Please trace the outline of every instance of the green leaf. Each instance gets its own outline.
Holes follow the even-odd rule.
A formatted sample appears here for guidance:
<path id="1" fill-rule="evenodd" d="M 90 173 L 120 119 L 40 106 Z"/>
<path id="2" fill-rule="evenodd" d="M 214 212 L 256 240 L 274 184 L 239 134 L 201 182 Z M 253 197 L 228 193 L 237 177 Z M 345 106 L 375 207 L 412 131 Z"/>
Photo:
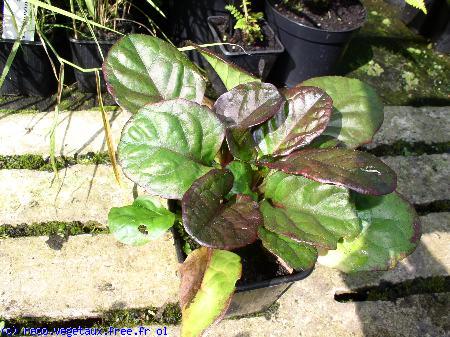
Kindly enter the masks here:
<path id="1" fill-rule="evenodd" d="M 146 35 L 133 34 L 125 37 L 118 41 L 110 50 L 104 64 L 103 68 L 109 91 L 120 106 L 135 114 L 145 104 L 178 98 L 184 98 L 202 104 L 206 83 L 202 76 L 193 63 L 182 53 L 173 46 L 163 40 Z"/>
<path id="2" fill-rule="evenodd" d="M 325 130 L 331 115 L 332 109 L 332 100 L 325 92 L 318 88 L 312 87 L 297 87 L 287 91 L 286 96 L 288 103 L 285 108 L 269 120 L 256 128 L 253 132 L 253 137 L 258 149 L 259 155 L 272 155 L 279 156 L 286 155 L 298 148 L 308 144 Z"/>
<path id="3" fill-rule="evenodd" d="M 252 168 L 250 164 L 238 161 L 232 161 L 225 167 L 230 170 L 233 175 L 234 179 L 233 186 L 229 194 L 237 195 L 235 194 L 242 194 L 250 196 L 253 200 L 257 201 L 258 197 L 258 194 L 252 191 L 253 172 Z"/>
<path id="4" fill-rule="evenodd" d="M 177 99 L 148 105 L 143 108 L 128 121 L 123 130 L 122 135 L 118 148 L 118 157 L 125 174 L 132 180 L 146 189 L 149 193 L 158 195 L 168 199 L 181 199 L 183 195 L 195 180 L 210 171 L 215 156 L 219 150 L 224 138 L 224 127 L 215 115 L 206 107 L 193 102 L 182 99 Z"/>
<path id="5" fill-rule="evenodd" d="M 380 195 L 388 194 L 394 191 L 396 187 L 397 181 L 395 172 L 375 156 L 364 152 L 356 151 L 349 149 L 340 149 L 332 148 L 330 149 L 309 149 L 297 151 L 286 157 L 276 162 L 264 164 L 268 167 L 274 169 L 281 170 L 286 173 L 303 175 L 310 179 L 324 183 L 329 183 L 349 188 L 363 194 Z"/>
<path id="6" fill-rule="evenodd" d="M 340 238 L 340 235 L 336 235 L 332 230 L 329 230 L 327 225 L 321 223 L 316 216 L 310 214 L 304 211 L 291 208 L 279 207 L 273 207 L 266 199 L 260 204 L 260 209 L 263 215 L 264 221 L 264 226 L 269 230 L 277 234 L 291 239 L 299 243 L 307 243 L 319 247 L 329 249 L 335 249 L 337 242 Z"/>
<path id="7" fill-rule="evenodd" d="M 251 130 L 247 129 L 234 128 L 232 129 L 226 129 L 226 139 L 228 147 L 233 157 L 242 161 L 249 162 L 256 162 L 258 154 L 255 142 L 252 135 Z"/>
<path id="8" fill-rule="evenodd" d="M 108 215 L 108 223 L 110 231 L 117 240 L 125 244 L 133 245 L 137 246 L 145 244 L 162 236 L 174 223 L 175 219 L 175 215 L 161 205 L 153 198 L 143 196 L 136 198 L 132 205 L 111 209 Z"/>
<path id="9" fill-rule="evenodd" d="M 258 237 L 262 240 L 263 246 L 287 264 L 291 268 L 297 271 L 307 270 L 313 267 L 317 259 L 318 255 L 316 248 L 310 245 L 302 243 L 299 243 L 288 238 L 271 232 L 263 227 L 260 227 L 258 231 Z"/>
<path id="10" fill-rule="evenodd" d="M 307 86 L 316 86 L 327 92 L 332 97 L 334 109 L 328 126 L 321 136 L 330 136 L 336 138 L 342 142 L 348 147 L 355 148 L 361 145 L 371 142 L 374 135 L 382 125 L 384 117 L 383 104 L 373 88 L 359 80 L 336 76 L 327 76 L 309 79 L 301 84 Z"/>
<path id="11" fill-rule="evenodd" d="M 427 14 L 427 10 L 425 5 L 425 1 L 423 0 L 405 0 L 406 2 L 407 3 L 413 7 L 414 7 L 423 11 L 423 13 Z"/>
<path id="12" fill-rule="evenodd" d="M 324 265 L 336 268 L 344 272 L 386 270 L 394 268 L 398 262 L 413 252 L 420 241 L 420 224 L 416 213 L 412 206 L 396 193 L 379 197 L 354 194 L 358 216 L 362 219 L 363 229 L 360 235 L 352 240 L 346 240 L 338 244 L 337 250 L 328 252 L 328 254 L 319 258 L 319 262 Z"/>
<path id="13" fill-rule="evenodd" d="M 224 84 L 227 90 L 230 90 L 238 85 L 251 82 L 259 81 L 261 80 L 236 65 L 222 58 L 222 57 L 208 49 L 202 48 L 192 43 L 187 43 L 197 49 L 206 60 L 212 67 L 216 72 Z"/>
<path id="14" fill-rule="evenodd" d="M 274 205 L 272 212 L 266 212 L 261 204 L 261 209 L 264 215 L 266 228 L 279 234 L 285 235 L 299 242 L 307 242 L 317 246 L 334 247 L 340 238 L 354 238 L 361 232 L 360 222 L 353 205 L 350 201 L 349 191 L 343 187 L 322 184 L 300 176 L 289 175 L 282 172 L 272 172 L 266 177 L 262 188 L 265 194 L 265 198 Z M 268 216 L 276 220 L 273 223 L 265 220 Z M 295 226 L 298 230 L 293 233 L 292 226 Z M 288 225 L 291 231 L 286 231 Z"/>
<path id="15" fill-rule="evenodd" d="M 286 100 L 279 92 L 276 87 L 268 83 L 252 82 L 250 83 L 240 84 L 222 95 L 217 99 L 214 105 L 214 110 L 224 121 L 227 128 L 239 128 L 246 129 L 264 122 L 280 111 L 284 107 Z"/>
<path id="16" fill-rule="evenodd" d="M 235 202 L 231 202 L 225 203 L 223 199 L 231 191 L 233 184 L 233 175 L 227 170 L 215 170 L 209 172 L 204 176 L 195 181 L 183 197 L 182 202 L 182 208 L 183 224 L 187 233 L 197 242 L 203 246 L 214 248 L 231 250 L 245 246 L 254 242 L 257 238 L 257 229 L 262 223 L 262 216 L 259 210 L 259 205 L 247 196 L 238 196 Z"/>
<path id="17" fill-rule="evenodd" d="M 84 2 L 89 13 L 92 18 L 96 18 L 95 17 L 96 10 L 95 9 L 97 4 L 95 0 L 84 0 Z"/>
<path id="18" fill-rule="evenodd" d="M 228 307 L 232 296 L 235 290 L 235 285 L 237 281 L 241 276 L 242 268 L 240 257 L 236 254 L 228 251 L 218 250 L 213 250 L 203 247 L 189 254 L 186 260 L 180 268 L 181 278 L 181 294 L 185 294 L 181 298 L 182 316 L 181 337 L 196 337 L 201 336 L 206 329 L 223 315 Z M 203 267 L 206 262 L 206 267 Z"/>

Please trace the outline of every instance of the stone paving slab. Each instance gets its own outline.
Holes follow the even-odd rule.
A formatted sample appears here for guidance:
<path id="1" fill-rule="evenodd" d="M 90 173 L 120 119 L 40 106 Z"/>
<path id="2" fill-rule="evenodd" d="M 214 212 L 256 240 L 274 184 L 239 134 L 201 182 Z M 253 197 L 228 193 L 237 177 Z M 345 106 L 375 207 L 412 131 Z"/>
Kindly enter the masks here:
<path id="1" fill-rule="evenodd" d="M 60 171 L 60 180 L 53 181 L 54 173 L 50 172 L 23 170 L 0 170 L 0 181 L 2 188 L 0 195 L 0 224 L 15 224 L 54 221 L 96 221 L 105 224 L 110 207 L 120 206 L 133 202 L 133 184 L 123 176 L 123 188 L 119 187 L 116 182 L 111 167 L 107 165 L 76 165 Z M 425 203 L 441 199 L 447 199 L 449 195 L 449 189 L 448 184 L 444 183 L 450 181 L 450 175 L 449 154 L 425 155 L 417 157 L 386 157 L 382 159 L 394 168 L 398 174 L 398 190 L 413 203 Z"/>
<path id="2" fill-rule="evenodd" d="M 0 116 L 0 154 L 5 155 L 12 155 L 35 154 L 48 156 L 50 152 L 49 132 L 53 126 L 54 120 L 54 112 L 47 112 L 45 113 L 23 113 Z M 89 152 L 103 152 L 107 151 L 104 132 L 101 111 L 75 111 L 61 112 L 58 117 L 58 126 L 55 133 L 56 155 L 61 155 L 72 156 L 76 154 L 85 154 Z M 124 125 L 131 115 L 127 111 L 118 110 L 113 112 L 108 112 L 111 127 L 112 137 L 116 146 L 120 139 L 120 135 Z"/>
<path id="3" fill-rule="evenodd" d="M 450 126 L 447 122 L 450 118 L 450 107 L 427 107 L 423 108 L 388 106 L 385 109 L 385 121 L 381 129 L 374 138 L 374 144 L 367 146 L 371 148 L 380 144 L 391 144 L 397 141 L 435 143 L 446 142 L 450 140 Z M 50 150 L 48 135 L 53 123 L 53 113 L 19 113 L 21 114 L 0 115 L 0 154 L 7 155 L 37 154 L 45 156 L 49 156 Z M 59 124 L 55 136 L 58 155 L 70 155 L 106 151 L 101 115 L 100 111 L 74 111 L 70 112 L 61 112 L 59 116 Z M 115 112 L 109 112 L 113 138 L 116 145 L 119 140 L 122 128 L 131 115 L 127 112 L 119 110 Z"/>
<path id="4" fill-rule="evenodd" d="M 153 305 L 159 307 L 168 302 L 176 302 L 179 283 L 176 273 L 178 265 L 170 235 L 142 247 L 131 247 L 120 244 L 110 235 L 82 235 L 70 237 L 63 245 L 61 251 L 51 248 L 46 237 L 15 238 L 0 240 L 0 269 L 3 273 L 0 279 L 0 315 L 7 318 L 25 316 L 43 316 L 58 319 L 69 319 L 98 316 L 103 310 L 126 308 L 139 308 Z M 296 284 L 293 295 L 284 298 L 289 301 L 281 306 L 286 306 L 285 324 L 299 324 L 298 320 L 322 322 L 333 317 L 335 326 L 356 320 L 354 307 L 336 303 L 332 300 L 335 294 L 354 290 L 362 286 L 377 285 L 382 281 L 400 282 L 418 277 L 448 275 L 450 269 L 448 220 L 450 213 L 425 216 L 421 218 L 426 230 L 418 250 L 410 257 L 402 262 L 397 270 L 375 274 L 370 277 L 364 273 L 346 276 L 334 270 L 318 265 L 312 276 Z M 370 314 L 382 310 L 372 303 L 364 307 Z M 298 316 L 288 312 L 288 307 L 299 312 Z M 294 331 L 292 327 L 286 326 L 283 331 Z M 343 318 L 336 314 L 343 309 Z"/>
<path id="5" fill-rule="evenodd" d="M 415 204 L 422 204 L 432 202 L 436 200 L 445 200 L 449 198 L 450 194 L 450 154 L 436 154 L 434 155 L 426 155 L 406 157 L 397 156 L 395 157 L 382 157 L 381 159 L 397 173 L 398 179 L 398 186 L 397 190 L 407 198 L 411 202 Z"/>
<path id="6" fill-rule="evenodd" d="M 25 170 L 0 170 L 0 184 L 2 188 L 0 192 L 0 224 L 8 224 L 35 223 L 53 221 L 96 221 L 103 224 L 107 222 L 107 215 L 111 207 L 121 206 L 132 203 L 133 199 L 133 184 L 127 179 L 123 177 L 123 187 L 119 187 L 115 179 L 111 165 L 76 165 L 59 172 L 59 180 L 53 180 L 54 176 L 53 172 Z"/>
<path id="7" fill-rule="evenodd" d="M 448 329 L 450 322 L 448 314 L 448 307 L 450 303 L 450 294 L 416 295 L 399 299 L 395 302 L 381 301 L 375 301 L 340 303 L 334 300 L 334 286 L 338 280 L 326 269 L 319 268 L 308 278 L 293 285 L 283 296 L 279 301 L 279 312 L 268 320 L 263 317 L 223 321 L 208 332 L 207 336 L 224 337 L 326 337 L 330 336 L 343 337 L 419 337 L 425 336 L 440 337 L 448 336 Z M 172 336 L 178 336 L 174 330 Z"/>
<path id="8" fill-rule="evenodd" d="M 367 146 L 368 148 L 372 148 L 377 145 L 384 144 L 391 144 L 399 140 L 413 143 L 416 142 L 435 143 L 448 142 L 450 139 L 450 125 L 448 122 L 450 119 L 450 107 L 420 107 L 418 108 L 406 106 L 385 106 L 385 117 L 384 122 L 381 128 L 374 138 L 374 143 Z"/>
<path id="9" fill-rule="evenodd" d="M 70 237 L 60 250 L 51 249 L 46 242 L 49 238 L 43 237 L 20 238 L 0 240 L 0 269 L 2 273 L 0 280 L 0 316 L 6 319 L 19 316 L 40 317 L 44 316 L 55 319 L 64 319 L 76 317 L 99 317 L 101 310 L 110 309 L 139 308 L 153 306 L 160 307 L 167 303 L 177 302 L 178 278 L 176 272 L 178 264 L 171 235 L 167 234 L 164 238 L 141 247 L 126 246 L 118 242 L 110 235 L 83 235 Z"/>

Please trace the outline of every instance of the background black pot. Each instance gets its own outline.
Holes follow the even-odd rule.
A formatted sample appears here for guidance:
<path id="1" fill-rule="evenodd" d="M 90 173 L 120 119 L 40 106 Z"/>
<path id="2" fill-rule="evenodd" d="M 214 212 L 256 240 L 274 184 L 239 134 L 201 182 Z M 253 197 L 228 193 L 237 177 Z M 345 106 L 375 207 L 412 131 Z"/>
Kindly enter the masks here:
<path id="1" fill-rule="evenodd" d="M 218 53 L 225 59 L 235 64 L 259 78 L 265 81 L 276 60 L 284 51 L 284 47 L 272 29 L 267 23 L 266 21 L 262 21 L 261 27 L 264 32 L 264 35 L 275 40 L 276 47 L 271 49 L 268 48 L 255 51 L 246 52 L 240 49 L 232 52 L 228 51 L 224 45 L 220 45 L 215 48 Z M 222 42 L 216 29 L 214 23 L 222 22 L 228 20 L 228 16 L 210 16 L 207 21 L 214 40 L 214 42 Z M 222 83 L 216 74 L 213 72 L 209 77 L 215 90 L 220 94 L 226 91 Z M 211 71 L 208 71 L 208 75 L 210 75 Z"/>
<path id="2" fill-rule="evenodd" d="M 95 41 L 89 40 L 78 40 L 71 37 L 70 42 L 73 62 L 77 65 L 84 69 L 97 68 L 101 68 L 103 60 L 99 51 L 99 45 L 105 59 L 109 50 L 116 41 L 98 41 L 98 46 Z M 97 92 L 96 85 L 96 76 L 94 72 L 82 72 L 78 70 L 75 70 L 75 76 L 79 90 L 85 93 L 93 93 Z M 106 90 L 106 86 L 102 75 L 100 74 L 102 92 Z"/>
<path id="3" fill-rule="evenodd" d="M 17 95 L 40 96 L 48 96 L 56 91 L 57 83 L 49 58 L 41 42 L 22 41 L 14 59 L 8 74 L 0 90 L 0 95 Z M 0 39 L 0 68 L 2 72 L 13 45 L 15 41 L 6 39 Z"/>
<path id="4" fill-rule="evenodd" d="M 401 19 L 405 24 L 415 32 L 430 38 L 436 41 L 436 49 L 441 52 L 450 53 L 450 8 L 449 3 L 445 0 L 425 0 L 425 4 L 428 12 L 426 15 L 420 10 L 411 6 L 404 1 L 406 0 L 385 0 L 397 8 Z"/>
<path id="5" fill-rule="evenodd" d="M 277 10 L 269 0 L 266 0 L 266 14 L 268 22 L 278 35 L 286 51 L 278 60 L 273 69 L 269 77 L 270 82 L 291 87 L 309 78 L 319 76 L 329 75 L 333 74 L 335 66 L 342 56 L 353 34 L 358 31 L 360 27 L 345 31 L 337 32 L 327 31 L 303 25 L 286 17 Z"/>
<path id="6" fill-rule="evenodd" d="M 237 288 L 227 312 L 224 318 L 236 317 L 255 313 L 263 311 L 267 309 L 277 301 L 289 288 L 295 281 L 301 280 L 309 276 L 312 272 L 314 268 L 305 271 L 285 276 L 277 276 L 274 274 L 271 278 L 246 284 L 238 284 Z M 260 244 L 256 243 L 241 250 L 235 251 L 243 259 L 243 269 L 246 269 L 245 260 L 247 255 L 261 255 L 261 249 L 265 251 Z M 175 247 L 179 263 L 183 263 L 186 258 L 186 255 L 181 248 L 183 243 L 177 231 L 173 228 L 172 232 L 174 236 Z M 272 255 L 267 253 L 268 259 L 272 259 Z M 262 265 L 261 268 L 267 267 Z M 246 253 L 242 253 L 244 250 Z"/>

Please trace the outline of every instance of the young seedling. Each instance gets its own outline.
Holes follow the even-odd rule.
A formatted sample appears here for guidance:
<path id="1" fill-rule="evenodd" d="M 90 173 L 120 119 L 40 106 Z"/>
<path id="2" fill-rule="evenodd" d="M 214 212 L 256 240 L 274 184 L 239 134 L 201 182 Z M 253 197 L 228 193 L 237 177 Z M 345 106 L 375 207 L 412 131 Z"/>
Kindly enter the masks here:
<path id="1" fill-rule="evenodd" d="M 262 12 L 257 12 L 255 13 L 251 11 L 251 4 L 249 0 L 243 0 L 240 6 L 241 10 L 240 10 L 234 5 L 230 4 L 224 7 L 226 8 L 234 18 L 236 22 L 234 26 L 234 29 L 242 31 L 243 37 L 244 42 L 248 45 L 252 45 L 257 41 L 263 41 L 264 37 L 260 24 L 260 22 L 264 17 Z"/>

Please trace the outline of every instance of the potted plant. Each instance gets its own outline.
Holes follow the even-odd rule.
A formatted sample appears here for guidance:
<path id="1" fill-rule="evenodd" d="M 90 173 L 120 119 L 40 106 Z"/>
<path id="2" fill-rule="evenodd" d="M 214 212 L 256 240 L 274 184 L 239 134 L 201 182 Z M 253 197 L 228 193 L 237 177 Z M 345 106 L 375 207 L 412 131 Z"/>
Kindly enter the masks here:
<path id="1" fill-rule="evenodd" d="M 38 34 L 46 34 L 51 39 L 52 28 L 55 21 L 55 15 L 47 13 L 29 4 L 20 11 L 16 6 L 21 6 L 16 2 L 3 1 L 2 16 L 2 37 L 0 40 L 0 70 L 9 67 L 7 75 L 0 90 L 1 95 L 14 95 L 47 96 L 55 91 L 57 82 L 52 68 L 50 56 L 47 52 Z M 15 42 L 20 40 L 20 45 L 10 59 L 8 65 L 8 59 L 13 51 Z M 23 12 L 23 16 L 17 14 Z"/>
<path id="2" fill-rule="evenodd" d="M 286 49 L 286 53 L 280 58 L 273 71 L 273 80 L 277 83 L 291 87 L 302 81 L 312 77 L 332 74 L 335 66 L 345 50 L 351 37 L 364 23 L 366 19 L 366 12 L 362 3 L 358 0 L 343 1 L 319 0 L 266 0 L 266 12 L 269 22 L 275 30 Z"/>
<path id="3" fill-rule="evenodd" d="M 224 8 L 229 11 L 230 16 L 210 16 L 207 20 L 215 42 L 222 43 L 216 49 L 223 58 L 237 65 L 248 72 L 264 80 L 278 57 L 285 49 L 271 28 L 263 18 L 263 12 L 253 12 L 251 8 L 251 3 L 247 0 L 241 0 L 239 8 L 231 4 Z"/>
<path id="4" fill-rule="evenodd" d="M 138 197 L 132 205 L 111 209 L 108 220 L 110 230 L 119 241 L 127 244 L 142 245 L 161 236 L 177 222 L 190 242 L 196 242 L 180 268 L 181 280 L 180 301 L 183 317 L 181 337 L 199 337 L 209 325 L 225 316 L 231 302 L 232 313 L 242 312 L 242 305 L 254 310 L 263 309 L 254 305 L 255 292 L 264 282 L 266 292 L 270 294 L 272 285 L 289 284 L 308 275 L 318 258 L 321 263 L 348 272 L 389 269 L 415 249 L 420 238 L 420 226 L 414 209 L 396 192 L 396 174 L 377 157 L 353 149 L 370 141 L 383 122 L 383 107 L 374 90 L 358 80 L 339 77 L 321 77 L 312 79 L 290 89 L 280 91 L 271 84 L 261 82 L 211 54 L 204 54 L 229 89 L 210 106 L 204 105 L 205 80 L 189 59 L 173 46 L 153 37 L 141 35 L 130 35 L 120 40 L 111 48 L 102 68 L 110 91 L 120 106 L 134 114 L 124 127 L 118 149 L 118 158 L 126 176 L 145 189 L 146 193 L 175 201 L 179 208 L 166 209 L 153 197 L 145 195 Z M 271 270 L 273 275 L 258 274 L 262 270 Z M 272 296 L 272 300 L 281 294 L 282 290 Z M 237 281 L 240 292 L 235 294 Z"/>
<path id="5" fill-rule="evenodd" d="M 133 3 L 127 0 L 81 0 L 75 2 L 71 0 L 70 4 L 72 13 L 76 13 L 80 17 L 84 17 L 100 25 L 105 28 L 93 27 L 84 22 L 77 20 L 73 20 L 73 36 L 70 40 L 73 62 L 78 66 L 84 69 L 100 68 L 107 52 L 122 34 L 129 34 L 146 26 L 131 19 L 130 14 L 135 6 Z M 75 75 L 80 91 L 89 93 L 96 92 L 96 76 L 94 72 L 85 72 L 75 69 Z M 101 86 L 102 90 L 106 90 L 103 80 Z"/>

